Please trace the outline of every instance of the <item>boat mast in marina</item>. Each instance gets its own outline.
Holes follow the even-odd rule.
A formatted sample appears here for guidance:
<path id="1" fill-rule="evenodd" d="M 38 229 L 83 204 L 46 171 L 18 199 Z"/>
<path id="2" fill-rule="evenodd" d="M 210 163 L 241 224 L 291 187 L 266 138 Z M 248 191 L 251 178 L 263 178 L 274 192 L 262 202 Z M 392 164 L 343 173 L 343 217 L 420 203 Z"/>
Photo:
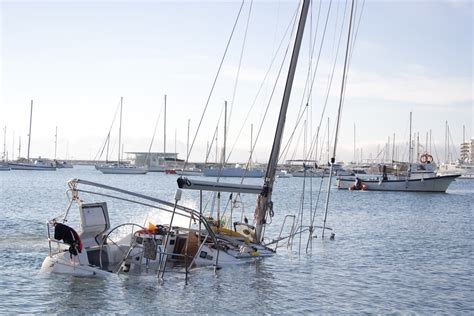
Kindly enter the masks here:
<path id="1" fill-rule="evenodd" d="M 56 125 L 55 132 L 55 144 L 54 155 L 54 159 L 58 158 L 57 157 L 57 134 L 58 128 Z"/>
<path id="2" fill-rule="evenodd" d="M 3 155 L 2 160 L 4 161 L 8 161 L 6 149 L 6 134 L 7 128 L 5 125 L 4 130 L 4 138 Z"/>
<path id="3" fill-rule="evenodd" d="M 28 138 L 27 159 L 27 163 L 8 163 L 12 170 L 38 170 L 53 171 L 57 169 L 52 163 L 43 161 L 42 159 L 38 159 L 33 162 L 30 161 L 30 153 L 31 139 L 32 123 L 33 101 L 31 99 L 30 112 L 30 116 L 29 129 Z M 21 148 L 21 140 L 20 142 L 20 146 Z M 19 157 L 20 159 L 20 154 Z"/>
<path id="4" fill-rule="evenodd" d="M 410 176 L 411 169 L 411 165 L 413 161 L 413 156 L 412 158 L 413 153 L 412 138 L 412 112 L 410 112 L 410 116 L 409 131 L 409 168 L 409 172 L 408 176 Z"/>
<path id="5" fill-rule="evenodd" d="M 29 128 L 28 139 L 27 155 L 27 159 L 29 162 L 30 156 L 30 150 L 31 138 L 32 120 L 33 102 L 33 100 L 31 100 L 30 118 Z"/>
<path id="6" fill-rule="evenodd" d="M 163 148 L 164 162 L 166 165 L 166 121 L 167 117 L 166 116 L 167 100 L 167 96 L 165 93 L 164 98 L 164 135 Z"/>
<path id="7" fill-rule="evenodd" d="M 6 125 L 3 129 L 4 135 L 4 144 L 3 153 L 0 162 L 0 171 L 9 171 L 10 169 L 10 168 L 8 164 L 8 156 L 6 150 L 6 134 L 7 128 Z"/>
<path id="8" fill-rule="evenodd" d="M 118 148 L 118 165 L 120 165 L 121 159 L 121 137 L 122 119 L 122 110 L 123 102 L 123 98 L 122 96 L 120 102 L 120 106 L 119 131 Z"/>
<path id="9" fill-rule="evenodd" d="M 121 136 L 123 111 L 122 112 L 123 104 L 123 97 L 121 97 L 120 102 L 120 109 L 119 126 L 118 149 L 118 160 L 116 164 L 108 164 L 100 166 L 96 166 L 96 169 L 105 174 L 146 174 L 149 170 L 146 168 L 142 168 L 124 163 L 124 164 L 121 163 L 123 156 L 124 147 L 122 143 L 122 134 Z M 110 130 L 107 139 L 107 145 L 110 141 Z M 114 117 L 115 120 L 115 114 Z"/>

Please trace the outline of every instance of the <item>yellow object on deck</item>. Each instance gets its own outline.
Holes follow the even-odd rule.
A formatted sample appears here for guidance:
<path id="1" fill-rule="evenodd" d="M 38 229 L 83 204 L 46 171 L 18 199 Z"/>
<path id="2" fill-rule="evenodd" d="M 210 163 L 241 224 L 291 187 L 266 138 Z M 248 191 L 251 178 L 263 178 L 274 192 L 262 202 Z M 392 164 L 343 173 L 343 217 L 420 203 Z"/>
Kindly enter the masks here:
<path id="1" fill-rule="evenodd" d="M 148 228 L 146 229 L 150 232 L 154 232 L 156 229 L 156 225 L 152 224 L 153 223 L 148 223 Z"/>
<path id="2" fill-rule="evenodd" d="M 220 227 L 212 226 L 211 228 L 214 233 L 218 233 L 229 236 L 234 237 L 239 237 L 243 238 L 246 237 L 241 234 L 230 229 L 224 227 Z"/>

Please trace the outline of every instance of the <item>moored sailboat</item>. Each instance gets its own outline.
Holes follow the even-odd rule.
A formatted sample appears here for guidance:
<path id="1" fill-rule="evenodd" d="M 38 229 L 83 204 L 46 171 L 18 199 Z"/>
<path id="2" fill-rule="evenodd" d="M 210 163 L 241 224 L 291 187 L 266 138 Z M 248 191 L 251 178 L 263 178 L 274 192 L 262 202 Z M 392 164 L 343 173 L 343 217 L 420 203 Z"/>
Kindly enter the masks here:
<path id="1" fill-rule="evenodd" d="M 27 156 L 26 160 L 23 162 L 9 162 L 8 165 L 12 170 L 17 170 L 40 171 L 56 171 L 56 166 L 51 162 L 44 160 L 40 157 L 32 162 L 31 163 L 30 156 L 31 135 L 32 125 L 33 104 L 33 100 L 31 100 L 30 115 L 30 119 L 28 139 Z"/>
<path id="2" fill-rule="evenodd" d="M 412 163 L 412 153 L 411 137 L 412 115 L 410 111 L 410 123 L 409 156 L 409 161 L 406 173 L 401 176 L 389 176 L 386 172 L 386 166 L 383 166 L 383 171 L 381 176 L 375 179 L 371 178 L 355 177 L 339 177 L 337 181 L 337 185 L 339 189 L 376 191 L 392 191 L 415 192 L 446 192 L 449 186 L 459 175 L 450 175 L 436 176 L 437 169 L 432 156 L 427 153 L 420 156 L 419 162 Z"/>
<path id="3" fill-rule="evenodd" d="M 121 97 L 120 104 L 120 117 L 119 130 L 118 153 L 118 159 L 117 163 L 110 164 L 96 165 L 96 169 L 100 171 L 104 174 L 146 174 L 148 171 L 148 169 L 144 167 L 139 167 L 128 164 L 123 163 L 121 160 L 121 133 L 122 115 L 123 97 Z"/>

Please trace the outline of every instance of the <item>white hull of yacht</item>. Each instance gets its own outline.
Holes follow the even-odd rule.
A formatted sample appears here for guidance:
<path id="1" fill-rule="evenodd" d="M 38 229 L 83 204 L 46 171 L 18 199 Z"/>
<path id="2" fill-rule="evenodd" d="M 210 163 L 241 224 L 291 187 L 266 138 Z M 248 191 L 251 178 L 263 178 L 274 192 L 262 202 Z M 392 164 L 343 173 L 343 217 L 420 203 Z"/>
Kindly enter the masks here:
<path id="1" fill-rule="evenodd" d="M 393 180 L 387 180 L 383 181 L 377 180 L 367 180 L 361 179 L 363 185 L 365 185 L 364 191 L 393 191 L 416 192 L 445 192 L 449 186 L 459 175 L 451 175 L 449 176 L 441 176 L 417 179 Z M 354 185 L 354 177 L 350 178 L 338 178 L 337 183 L 338 189 L 352 189 Z"/>
<path id="2" fill-rule="evenodd" d="M 248 170 L 241 168 L 210 168 L 208 169 L 203 169 L 203 175 L 207 177 L 236 177 L 257 178 L 261 178 L 265 176 L 265 171 L 256 169 L 252 169 Z"/>
<path id="3" fill-rule="evenodd" d="M 22 170 L 41 171 L 55 171 L 57 167 L 45 165 L 40 165 L 32 163 L 9 163 L 9 166 L 11 170 Z"/>
<path id="4" fill-rule="evenodd" d="M 474 179 L 474 165 L 462 164 L 452 165 L 454 164 L 444 164 L 440 166 L 438 171 L 438 175 L 442 176 L 449 175 L 460 175 L 459 179 Z"/>
<path id="5" fill-rule="evenodd" d="M 151 172 L 160 172 L 164 173 L 168 168 L 169 170 L 169 167 L 165 166 L 150 166 L 149 168 L 148 166 L 148 171 Z"/>
<path id="6" fill-rule="evenodd" d="M 109 167 L 105 166 L 100 166 L 102 167 L 96 167 L 96 169 L 100 171 L 104 174 L 146 174 L 148 171 L 148 169 L 141 168 L 135 167 L 112 167 L 114 166 Z"/>
<path id="7" fill-rule="evenodd" d="M 56 163 L 56 167 L 59 169 L 68 169 L 73 168 L 73 165 L 66 162 L 59 162 L 61 163 Z"/>
<path id="8" fill-rule="evenodd" d="M 180 175 L 193 176 L 203 176 L 203 172 L 201 170 L 195 169 L 197 170 L 190 169 L 186 169 L 184 170 L 176 170 L 176 174 Z"/>
<path id="9" fill-rule="evenodd" d="M 71 259 L 68 252 L 62 252 L 51 256 L 47 256 L 43 262 L 41 267 L 40 272 L 45 273 L 49 273 L 71 275 L 81 277 L 106 277 L 110 275 L 110 273 L 106 271 L 102 270 L 97 267 L 82 263 L 75 256 Z M 79 254 L 78 258 L 79 257 L 83 254 Z"/>
<path id="10" fill-rule="evenodd" d="M 43 273 L 62 274 L 80 277 L 106 277 L 114 273 L 127 273 L 137 275 L 157 275 L 163 261 L 167 257 L 170 262 L 174 256 L 178 256 L 181 254 L 173 252 L 174 246 L 170 243 L 167 248 L 170 253 L 165 255 L 163 245 L 156 244 L 156 259 L 152 260 L 145 259 L 143 247 L 134 248 L 130 253 L 126 251 L 130 242 L 130 235 L 119 242 L 120 247 L 115 248 L 108 245 L 103 246 L 103 255 L 105 262 L 110 260 L 108 268 L 103 268 L 89 261 L 89 257 L 92 253 L 96 253 L 100 247 L 87 248 L 82 250 L 77 256 L 71 256 L 67 250 L 60 251 L 49 255 L 44 259 L 40 271 Z M 238 241 L 236 240 L 230 245 L 226 251 L 218 250 L 206 244 L 202 245 L 199 249 L 199 254 L 193 258 L 189 258 L 188 264 L 198 267 L 215 266 L 223 267 L 227 266 L 254 262 L 265 257 L 273 256 L 275 252 L 267 247 L 251 243 L 247 244 L 243 239 Z M 130 254 L 126 259 L 122 257 L 124 253 Z M 156 238 L 151 235 L 144 235 L 145 238 L 149 237 Z M 229 241 L 229 236 L 224 238 Z"/>

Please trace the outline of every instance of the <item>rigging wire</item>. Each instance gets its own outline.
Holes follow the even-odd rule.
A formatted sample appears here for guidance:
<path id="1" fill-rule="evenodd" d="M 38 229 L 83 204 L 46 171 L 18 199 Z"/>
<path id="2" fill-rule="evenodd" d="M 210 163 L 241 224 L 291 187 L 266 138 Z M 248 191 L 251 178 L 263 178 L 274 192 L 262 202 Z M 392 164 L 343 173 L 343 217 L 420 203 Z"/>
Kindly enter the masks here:
<path id="1" fill-rule="evenodd" d="M 359 19 L 357 25 L 358 26 L 354 29 L 354 33 L 351 44 L 349 57 L 348 62 L 348 69 L 350 65 L 351 64 L 353 52 L 354 52 L 356 40 L 358 33 L 363 12 L 365 5 L 365 0 L 363 0 L 361 11 L 359 15 Z M 345 97 L 346 91 L 344 91 L 342 101 L 342 109 L 344 106 L 345 102 Z M 347 78 L 349 71 L 346 72 L 344 80 L 347 81 Z M 355 21 L 357 14 L 357 5 L 355 14 L 354 19 Z"/>
<path id="2" fill-rule="evenodd" d="M 243 124 L 228 156 L 225 162 L 229 160 L 233 150 L 249 116 L 251 110 L 254 106 L 267 78 L 278 55 L 278 53 L 291 26 L 293 26 L 290 34 L 293 34 L 295 29 L 297 20 L 296 18 L 299 11 L 300 5 L 298 5 L 292 18 L 285 31 L 284 35 L 281 40 L 277 50 L 274 55 L 256 95 L 253 102 L 251 107 L 247 113 L 245 120 Z M 241 179 L 240 183 L 243 183 L 251 162 L 250 160 L 254 152 L 258 139 L 261 130 L 267 113 L 271 102 L 272 97 L 277 85 L 279 77 L 281 73 L 291 42 L 290 40 L 285 52 L 274 87 L 263 118 L 255 141 L 251 147 L 249 158 L 246 164 L 246 168 L 244 174 Z M 206 204 L 205 208 L 206 210 L 210 200 L 215 200 L 215 194 L 213 199 L 211 195 Z M 240 194 L 236 194 L 235 201 L 240 197 Z M 220 173 L 216 181 L 219 182 L 220 178 Z M 222 169 L 222 165 L 220 168 Z"/>
<path id="3" fill-rule="evenodd" d="M 313 148 L 316 149 L 315 143 L 316 144 L 319 137 L 320 128 L 325 114 L 330 93 L 334 76 L 335 70 L 337 63 L 339 52 L 342 37 L 343 33 L 347 8 L 347 0 L 346 5 L 344 11 L 342 20 L 342 24 L 337 47 L 334 61 L 329 81 L 327 87 L 326 91 L 326 95 L 322 111 L 316 134 L 313 137 L 310 148 L 309 153 L 313 153 Z M 320 159 L 322 156 L 322 150 L 323 146 L 321 146 L 321 150 Z M 328 137 L 329 139 L 329 134 Z"/>
<path id="4" fill-rule="evenodd" d="M 292 41 L 289 41 L 277 76 L 276 80 L 264 114 L 255 141 L 251 147 L 249 158 L 246 164 L 245 172 L 241 178 L 240 184 L 242 184 L 244 180 L 249 169 L 251 157 L 252 157 L 261 131 L 263 126 L 264 121 L 270 105 L 275 90 L 285 61 Z M 264 84 L 266 78 L 278 54 L 277 54 L 285 38 L 289 28 L 293 23 L 293 26 L 290 34 L 293 34 L 297 23 L 296 17 L 299 10 L 300 5 L 298 5 L 294 15 L 294 21 L 290 22 L 287 28 L 277 51 L 274 56 L 263 81 L 260 87 L 251 107 L 252 109 L 255 104 L 258 96 Z M 208 204 L 211 199 L 214 201 L 215 195 L 213 200 L 211 196 L 206 205 L 206 209 Z M 236 194 L 235 201 L 240 197 L 240 194 Z M 225 163 L 230 157 L 231 152 L 227 159 L 223 159 Z M 218 182 L 220 179 L 220 175 L 219 173 L 217 180 Z M 237 138 L 239 137 L 243 127 L 242 127 Z M 250 111 L 247 114 L 246 121 L 248 117 L 250 112 Z M 235 142 L 232 148 L 233 149 L 236 142 Z M 220 169 L 222 171 L 222 165 Z M 244 123 L 242 126 L 246 124 Z"/>
<path id="5" fill-rule="evenodd" d="M 210 155 L 214 141 L 217 137 L 218 133 L 218 129 L 222 116 L 224 109 L 224 107 L 222 107 L 220 112 L 218 120 L 216 126 L 216 128 L 212 137 L 211 143 L 206 154 L 206 161 L 207 161 Z M 216 145 L 217 147 L 217 143 L 216 141 Z M 216 158 L 217 160 L 217 157 Z"/>
<path id="6" fill-rule="evenodd" d="M 100 160 L 108 142 L 110 141 L 110 136 L 118 111 L 120 107 L 120 101 L 118 104 L 112 120 L 112 122 L 110 126 L 109 131 L 107 135 L 106 139 L 101 147 L 101 149 L 99 149 L 99 151 L 95 156 L 93 161 Z M 96 157 L 99 156 L 98 158 Z M 99 153 L 100 151 L 100 155 Z"/>
<path id="7" fill-rule="evenodd" d="M 244 3 L 244 0 L 243 0 L 241 4 L 236 18 L 229 38 L 223 55 L 221 60 L 215 77 L 210 91 L 202 114 L 195 134 L 188 153 L 183 168 L 185 170 L 188 163 L 189 158 L 189 154 L 192 150 L 194 146 L 196 139 L 204 118 L 208 106 L 216 84 L 218 78 L 229 47 L 237 24 L 241 14 Z"/>
<path id="8" fill-rule="evenodd" d="M 145 158 L 145 164 L 148 159 L 148 158 L 151 154 L 151 150 L 153 145 L 154 140 L 161 115 L 162 112 L 164 107 L 164 100 L 163 103 L 160 109 L 157 119 L 155 123 L 154 130 L 150 143 L 149 148 L 147 154 Z M 151 164 L 150 165 L 151 167 Z"/>
<path id="9" fill-rule="evenodd" d="M 346 74 L 348 62 L 350 43 L 352 26 L 353 24 L 353 14 L 354 4 L 355 0 L 352 0 L 351 11 L 349 21 L 348 34 L 346 48 L 345 58 L 343 71 L 343 75 L 341 85 L 340 98 L 337 117 L 336 121 L 336 125 L 334 141 L 333 152 L 331 159 L 331 163 L 328 182 L 327 196 L 326 200 L 324 221 L 323 222 L 323 227 L 322 236 L 324 239 L 324 234 L 326 223 L 328 210 L 331 185 L 333 166 L 335 162 L 339 129 L 341 117 L 341 114 L 344 92 L 346 84 Z"/>
<path id="10" fill-rule="evenodd" d="M 282 160 L 285 161 L 290 149 L 289 147 L 292 141 L 294 134 L 305 111 L 307 111 L 308 103 L 301 114 L 301 112 L 306 92 L 308 88 L 309 79 L 311 76 L 311 70 L 312 60 L 314 53 L 314 45 L 315 44 L 311 45 L 312 36 L 310 35 L 310 52 L 309 56 L 310 58 L 307 76 L 306 77 L 305 84 L 301 100 L 299 109 L 298 110 L 298 114 L 296 115 L 297 119 L 293 130 L 286 144 L 280 154 L 278 161 L 281 162 Z M 314 38 L 314 43 L 316 43 L 316 38 L 317 38 L 321 8 L 322 0 L 319 3 L 318 14 L 315 33 Z M 311 9 L 314 7 L 311 1 Z M 312 26 L 310 29 L 310 33 L 311 35 L 312 30 Z M 310 22 L 312 23 L 312 13 Z"/>
<path id="11" fill-rule="evenodd" d="M 247 112 L 246 116 L 237 136 L 232 146 L 228 156 L 227 161 L 230 157 L 243 130 L 252 110 L 255 105 L 265 83 L 269 75 L 275 61 L 287 35 L 289 30 L 292 25 L 294 26 L 298 11 L 299 11 L 299 5 L 295 11 L 291 20 L 286 29 L 284 34 L 274 55 L 268 67 L 264 77 L 254 98 L 250 108 Z M 251 157 L 253 153 L 251 149 Z M 293 34 L 293 28 L 291 32 Z"/>
<path id="12" fill-rule="evenodd" d="M 243 42 L 240 55 L 239 61 L 238 68 L 234 85 L 232 97 L 230 106 L 229 117 L 227 124 L 227 128 L 226 134 L 229 129 L 230 129 L 230 125 L 232 114 L 233 106 L 235 101 L 235 97 L 239 80 L 240 73 L 242 61 L 244 53 L 246 42 L 249 24 L 250 19 L 252 10 L 253 2 L 253 0 L 251 0 L 247 19 Z M 225 160 L 225 156 L 224 159 Z"/>
<path id="13" fill-rule="evenodd" d="M 278 81 L 282 72 L 285 61 L 289 51 L 289 49 L 291 45 L 291 41 L 290 40 L 285 51 L 282 62 L 278 71 L 278 73 L 274 84 L 268 101 L 267 105 L 258 130 L 256 138 L 251 150 L 251 153 L 253 153 L 263 127 L 264 122 L 266 117 L 268 113 L 269 108 L 278 83 Z M 292 32 L 290 33 L 293 33 L 295 29 L 297 20 L 295 18 L 295 22 L 293 25 Z M 241 180 L 242 183 L 245 176 L 245 173 Z M 247 165 L 251 164 L 248 160 Z"/>
<path id="14" fill-rule="evenodd" d="M 318 54 L 318 57 L 316 62 L 315 69 L 312 80 L 309 90 L 306 105 L 303 111 L 299 111 L 299 115 L 297 121 L 293 130 L 282 152 L 283 153 L 287 148 L 290 144 L 295 132 L 303 117 L 306 110 L 307 110 L 309 101 L 312 94 L 313 89 L 316 76 L 318 68 L 322 50 L 323 46 L 329 18 L 331 10 L 332 4 L 332 0 L 331 0 L 329 4 L 328 11 L 326 17 L 325 25 Z M 313 44 L 313 53 L 315 47 L 316 39 Z M 300 110 L 303 105 L 303 98 L 300 106 Z M 279 161 L 281 161 L 282 155 L 280 153 Z"/>
<path id="15" fill-rule="evenodd" d="M 290 160 L 294 160 L 297 152 L 298 147 L 300 142 L 301 136 L 303 132 L 303 127 L 302 129 L 301 127 L 300 132 L 298 135 L 293 153 L 290 159 Z"/>

